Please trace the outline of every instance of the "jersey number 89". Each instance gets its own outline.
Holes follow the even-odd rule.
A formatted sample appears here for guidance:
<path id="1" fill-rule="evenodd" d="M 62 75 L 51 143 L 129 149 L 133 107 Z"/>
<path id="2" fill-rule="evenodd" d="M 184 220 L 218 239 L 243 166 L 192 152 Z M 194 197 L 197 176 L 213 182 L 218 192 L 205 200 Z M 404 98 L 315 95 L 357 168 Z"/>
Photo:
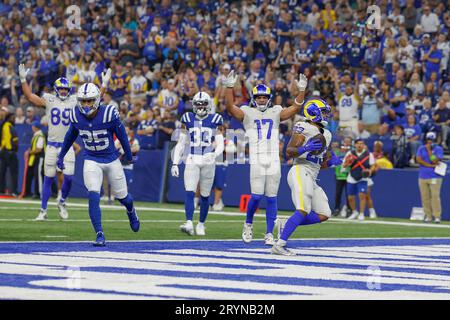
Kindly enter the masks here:
<path id="1" fill-rule="evenodd" d="M 61 110 L 57 108 L 53 108 L 50 113 L 51 117 L 51 123 L 56 126 L 60 124 L 60 123 L 65 126 L 68 126 L 70 123 L 69 117 L 70 109 L 65 109 L 61 111 Z"/>

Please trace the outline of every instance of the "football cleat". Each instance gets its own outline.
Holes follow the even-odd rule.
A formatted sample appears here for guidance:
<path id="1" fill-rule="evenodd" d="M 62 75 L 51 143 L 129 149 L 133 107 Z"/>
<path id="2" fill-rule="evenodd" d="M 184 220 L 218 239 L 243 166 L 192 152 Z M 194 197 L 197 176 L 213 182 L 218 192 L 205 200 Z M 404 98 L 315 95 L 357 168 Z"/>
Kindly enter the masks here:
<path id="1" fill-rule="evenodd" d="M 93 246 L 100 247 L 105 246 L 105 237 L 103 232 L 102 231 L 98 231 L 96 235 L 96 239 L 94 243 L 93 242 Z"/>
<path id="2" fill-rule="evenodd" d="M 59 216 L 64 220 L 68 219 L 68 212 L 66 207 L 66 203 L 64 202 L 58 201 L 58 202 L 57 206 L 59 211 Z"/>
<path id="3" fill-rule="evenodd" d="M 268 245 L 273 246 L 275 244 L 274 237 L 272 233 L 267 233 L 266 235 L 265 233 L 264 242 L 265 240 L 265 245 Z"/>
<path id="4" fill-rule="evenodd" d="M 47 211 L 43 209 L 41 209 L 38 216 L 35 219 L 35 221 L 43 221 L 47 220 Z"/>
<path id="5" fill-rule="evenodd" d="M 352 220 L 353 220 L 359 217 L 359 212 L 356 211 L 352 213 L 347 219 Z"/>
<path id="6" fill-rule="evenodd" d="M 205 227 L 203 223 L 198 223 L 195 230 L 196 234 L 197 235 L 201 236 L 205 236 Z"/>
<path id="7" fill-rule="evenodd" d="M 288 256 L 294 256 L 297 254 L 292 251 L 288 250 L 286 247 L 275 244 L 272 247 L 271 252 L 272 254 Z"/>
<path id="8" fill-rule="evenodd" d="M 434 221 L 434 223 L 439 224 L 441 221 L 441 219 L 439 218 L 435 218 Z"/>
<path id="9" fill-rule="evenodd" d="M 127 212 L 127 213 L 132 231 L 137 232 L 139 231 L 140 226 L 140 222 L 136 211 L 134 207 L 133 210 L 131 212 Z"/>
<path id="10" fill-rule="evenodd" d="M 358 217 L 359 222 L 360 221 L 364 221 L 365 219 L 364 213 L 360 213 Z"/>
<path id="11" fill-rule="evenodd" d="M 252 224 L 250 224 L 244 223 L 243 231 L 242 236 L 242 238 L 245 243 L 250 243 L 252 240 L 253 232 L 253 228 Z"/>
<path id="12" fill-rule="evenodd" d="M 370 217 L 372 219 L 376 219 L 377 217 L 377 215 L 375 211 L 374 211 L 370 212 L 369 218 Z"/>
<path id="13" fill-rule="evenodd" d="M 427 216 L 425 216 L 424 221 L 426 223 L 428 223 L 432 221 L 432 219 Z"/>
<path id="14" fill-rule="evenodd" d="M 183 232 L 187 233 L 188 235 L 193 236 L 194 234 L 194 230 L 192 222 L 186 222 L 180 226 L 180 230 Z"/>

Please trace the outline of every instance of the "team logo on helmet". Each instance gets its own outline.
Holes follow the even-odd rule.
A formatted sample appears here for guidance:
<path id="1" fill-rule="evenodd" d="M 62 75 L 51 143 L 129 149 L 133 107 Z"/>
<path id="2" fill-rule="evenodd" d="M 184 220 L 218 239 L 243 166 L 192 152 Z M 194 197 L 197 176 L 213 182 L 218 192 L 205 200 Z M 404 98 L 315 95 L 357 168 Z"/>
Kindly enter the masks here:
<path id="1" fill-rule="evenodd" d="M 250 103 L 251 107 L 254 107 L 261 111 L 265 111 L 268 108 L 272 106 L 272 100 L 271 102 L 272 97 L 271 93 L 271 89 L 267 86 L 263 84 L 259 84 L 253 88 L 252 93 L 252 98 Z M 257 104 L 256 99 L 256 98 L 260 96 L 265 96 L 269 99 L 268 100 L 265 104 L 261 105 Z"/>
<path id="2" fill-rule="evenodd" d="M 54 84 L 54 89 L 58 98 L 62 99 L 60 100 L 65 100 L 70 94 L 72 87 L 71 83 L 67 78 L 61 77 L 56 80 Z M 67 91 L 67 93 L 65 94 L 61 94 L 60 89 L 66 89 Z"/>
<path id="3" fill-rule="evenodd" d="M 305 104 L 303 108 L 303 112 L 306 119 L 316 123 L 321 123 L 324 125 L 326 125 L 331 115 L 331 109 L 329 105 L 325 101 L 320 98 L 310 98 Z"/>

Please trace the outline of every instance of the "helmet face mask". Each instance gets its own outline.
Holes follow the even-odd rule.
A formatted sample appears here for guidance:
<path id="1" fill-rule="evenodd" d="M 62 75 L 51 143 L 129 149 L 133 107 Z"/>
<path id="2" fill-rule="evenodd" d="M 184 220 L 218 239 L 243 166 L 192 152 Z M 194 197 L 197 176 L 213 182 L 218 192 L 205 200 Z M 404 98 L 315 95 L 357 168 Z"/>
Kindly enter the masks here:
<path id="1" fill-rule="evenodd" d="M 93 114 L 98 109 L 100 102 L 100 92 L 98 88 L 94 83 L 88 83 L 81 86 L 78 91 L 77 95 L 77 99 L 78 103 L 77 105 L 81 113 L 85 115 L 85 116 L 89 116 Z"/>
<path id="2" fill-rule="evenodd" d="M 198 117 L 203 118 L 207 116 L 211 109 L 210 97 L 207 93 L 203 92 L 198 92 L 194 97 L 192 103 L 193 107 L 193 111 Z"/>
<path id="3" fill-rule="evenodd" d="M 263 112 L 264 111 L 272 106 L 272 102 L 271 99 L 272 97 L 270 88 L 263 84 L 258 84 L 260 85 L 255 86 L 252 91 L 252 98 L 250 103 L 251 107 L 254 107 Z M 261 100 L 266 101 L 265 103 L 260 104 Z M 266 99 L 260 99 L 260 97 L 265 97 Z"/>
<path id="4" fill-rule="evenodd" d="M 72 88 L 71 84 L 69 80 L 65 78 L 59 78 L 55 81 L 54 85 L 54 89 L 56 93 L 56 95 L 59 99 L 64 100 L 68 98 L 70 94 L 71 88 Z"/>

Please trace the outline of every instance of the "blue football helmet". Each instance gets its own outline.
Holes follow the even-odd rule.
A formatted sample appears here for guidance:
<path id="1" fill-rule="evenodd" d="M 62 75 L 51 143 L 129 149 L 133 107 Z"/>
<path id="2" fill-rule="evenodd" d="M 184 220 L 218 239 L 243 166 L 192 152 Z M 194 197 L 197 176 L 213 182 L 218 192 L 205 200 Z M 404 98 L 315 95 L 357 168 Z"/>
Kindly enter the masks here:
<path id="1" fill-rule="evenodd" d="M 54 89 L 56 93 L 56 95 L 59 99 L 64 100 L 69 97 L 72 87 L 71 83 L 67 78 L 61 77 L 56 80 L 54 84 Z M 68 89 L 67 94 L 63 95 L 60 93 L 60 89 Z"/>
<path id="2" fill-rule="evenodd" d="M 317 123 L 321 123 L 325 127 L 328 123 L 328 122 L 331 117 L 331 108 L 325 101 L 320 98 L 311 98 L 304 104 L 303 111 L 304 115 L 306 119 L 312 122 Z"/>
<path id="3" fill-rule="evenodd" d="M 253 88 L 252 93 L 252 98 L 250 104 L 251 107 L 254 107 L 261 111 L 265 111 L 268 108 L 272 107 L 272 101 L 271 89 L 267 86 L 263 84 L 259 84 Z M 256 102 L 256 98 L 259 96 L 266 96 L 268 99 L 267 103 L 263 105 L 258 105 Z"/>

